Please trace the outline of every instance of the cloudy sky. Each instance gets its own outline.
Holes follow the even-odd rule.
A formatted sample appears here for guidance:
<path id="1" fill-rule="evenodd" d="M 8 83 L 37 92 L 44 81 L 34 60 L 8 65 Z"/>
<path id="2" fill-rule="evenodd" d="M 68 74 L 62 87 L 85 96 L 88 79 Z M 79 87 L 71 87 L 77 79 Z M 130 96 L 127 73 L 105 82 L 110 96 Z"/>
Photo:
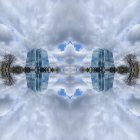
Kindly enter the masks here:
<path id="1" fill-rule="evenodd" d="M 126 76 L 115 74 L 114 79 L 113 88 L 106 92 L 98 92 L 92 88 L 91 76 L 88 74 L 80 74 L 75 72 L 75 66 L 90 66 L 92 51 L 98 48 L 106 48 L 113 52 L 115 64 L 117 66 L 124 63 L 123 58 L 127 53 L 135 53 L 140 59 L 140 0 L 53 0 L 0 0 L 0 59 L 6 53 L 11 53 L 17 56 L 17 64 L 24 66 L 26 61 L 27 52 L 34 48 L 41 48 L 46 50 L 49 56 L 50 66 L 58 66 L 65 69 L 62 73 L 56 74 L 50 74 L 47 90 L 41 93 L 35 93 L 27 88 L 26 76 L 22 74 L 19 76 L 14 76 L 17 82 L 11 87 L 7 87 L 3 85 L 3 81 L 0 81 L 0 140 L 23 140 L 27 139 L 32 140 L 104 140 L 140 140 L 140 81 L 133 87 L 126 86 L 124 82 Z M 68 96 L 61 97 L 57 94 L 62 88 Z M 79 97 L 74 97 L 74 94 L 77 89 L 82 95 Z M 66 72 L 69 67 L 71 69 L 70 74 Z M 73 96 L 72 100 L 68 98 Z"/>

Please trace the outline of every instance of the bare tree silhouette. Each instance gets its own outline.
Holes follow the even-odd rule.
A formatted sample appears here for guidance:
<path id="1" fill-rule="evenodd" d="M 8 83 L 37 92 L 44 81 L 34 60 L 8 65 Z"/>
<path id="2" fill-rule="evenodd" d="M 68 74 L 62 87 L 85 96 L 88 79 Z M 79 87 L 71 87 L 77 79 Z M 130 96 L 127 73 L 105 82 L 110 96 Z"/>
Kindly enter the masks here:
<path id="1" fill-rule="evenodd" d="M 10 54 L 5 54 L 4 56 L 4 60 L 3 60 L 7 65 L 9 69 L 16 60 L 16 57 L 14 55 Z"/>
<path id="2" fill-rule="evenodd" d="M 4 84 L 8 86 L 10 86 L 14 84 L 15 82 L 15 80 L 11 74 L 12 73 L 4 73 L 6 74 L 2 74 L 2 78 L 4 79 Z"/>
<path id="3" fill-rule="evenodd" d="M 131 85 L 129 86 L 134 85 L 135 85 L 137 80 L 139 77 L 139 63 L 136 57 L 136 55 L 132 54 L 128 54 L 124 59 L 129 66 L 129 73 L 128 77 L 125 82 L 127 83 L 125 84 Z"/>
<path id="4" fill-rule="evenodd" d="M 14 55 L 10 54 L 5 54 L 1 63 L 1 75 L 2 79 L 4 79 L 5 86 L 6 85 L 10 86 L 12 85 L 16 82 L 15 81 L 11 74 L 11 70 L 12 66 L 16 59 L 16 57 Z"/>

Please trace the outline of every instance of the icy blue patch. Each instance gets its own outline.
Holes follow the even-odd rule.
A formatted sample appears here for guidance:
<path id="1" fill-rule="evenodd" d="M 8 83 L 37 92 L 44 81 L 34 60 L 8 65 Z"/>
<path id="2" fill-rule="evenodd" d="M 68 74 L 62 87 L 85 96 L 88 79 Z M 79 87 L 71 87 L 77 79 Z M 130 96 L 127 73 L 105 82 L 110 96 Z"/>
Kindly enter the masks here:
<path id="1" fill-rule="evenodd" d="M 76 51 L 80 51 L 82 47 L 80 44 L 74 44 L 74 46 L 76 50 Z"/>
<path id="2" fill-rule="evenodd" d="M 62 51 L 64 51 L 66 46 L 65 44 L 61 44 L 57 47 Z"/>
<path id="3" fill-rule="evenodd" d="M 75 94 L 74 92 L 74 96 L 81 96 L 82 95 L 82 91 L 79 90 L 81 89 L 76 89 Z"/>
<path id="4" fill-rule="evenodd" d="M 64 89 L 60 89 L 58 92 L 58 95 L 62 96 L 66 96 L 66 93 Z"/>

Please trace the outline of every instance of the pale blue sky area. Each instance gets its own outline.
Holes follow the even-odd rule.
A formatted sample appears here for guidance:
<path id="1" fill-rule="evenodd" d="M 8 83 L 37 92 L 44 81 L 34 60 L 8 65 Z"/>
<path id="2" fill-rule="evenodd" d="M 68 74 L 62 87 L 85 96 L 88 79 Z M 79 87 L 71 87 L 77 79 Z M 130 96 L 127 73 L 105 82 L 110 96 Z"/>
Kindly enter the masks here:
<path id="1" fill-rule="evenodd" d="M 60 89 L 58 92 L 58 95 L 65 97 L 68 96 L 69 97 L 67 93 L 66 93 L 64 89 Z M 76 89 L 73 95 L 73 96 L 77 97 L 82 95 L 82 91 L 80 89 Z"/>
<path id="2" fill-rule="evenodd" d="M 66 47 L 67 44 L 66 43 L 62 43 L 58 45 L 58 48 L 62 51 L 64 51 Z M 74 43 L 74 46 L 76 51 L 80 51 L 82 49 L 82 45 L 77 43 Z"/>

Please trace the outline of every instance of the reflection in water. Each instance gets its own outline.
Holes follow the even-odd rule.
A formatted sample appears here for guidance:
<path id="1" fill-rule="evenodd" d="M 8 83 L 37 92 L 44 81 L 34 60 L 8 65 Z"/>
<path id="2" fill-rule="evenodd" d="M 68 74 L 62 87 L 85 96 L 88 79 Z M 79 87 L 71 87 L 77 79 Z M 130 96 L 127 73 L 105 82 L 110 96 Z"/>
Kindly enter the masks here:
<path id="1" fill-rule="evenodd" d="M 140 0 L 0 0 L 0 140 L 140 140 L 140 47 Z M 66 41 L 67 39 L 72 41 Z"/>
<path id="2" fill-rule="evenodd" d="M 80 89 L 76 89 L 73 95 L 67 95 L 67 94 L 64 89 L 60 89 L 58 92 L 58 95 L 67 99 L 71 99 L 69 100 L 74 99 L 81 96 L 82 95 L 82 91 Z"/>
<path id="3" fill-rule="evenodd" d="M 115 67 L 114 65 L 114 61 L 112 52 L 108 51 L 110 50 L 104 49 L 97 49 L 99 50 L 95 50 L 92 55 L 91 67 L 96 68 L 98 68 L 102 70 L 107 70 L 107 69 Z M 101 71 L 97 73 L 91 73 L 91 76 L 93 88 L 97 90 L 98 91 L 106 91 L 112 88 L 113 87 L 114 73 L 103 71 Z"/>
<path id="4" fill-rule="evenodd" d="M 114 73 L 106 72 L 101 72 L 97 73 L 92 73 L 91 76 L 92 84 L 94 89 L 96 89 L 98 91 L 106 91 L 112 88 L 113 87 Z"/>
<path id="5" fill-rule="evenodd" d="M 26 65 L 24 68 L 18 65 L 14 65 L 16 58 L 14 55 L 10 54 L 5 54 L 1 63 L 1 78 L 5 80 L 4 81 L 5 85 L 10 85 L 14 84 L 15 80 L 13 77 L 13 74 L 19 74 L 25 72 L 27 81 L 27 87 L 33 90 L 34 91 L 42 91 L 43 89 L 47 89 L 48 81 L 50 72 L 57 72 L 61 74 L 67 74 L 66 81 L 66 83 L 70 83 L 69 84 L 73 83 L 74 76 L 70 76 L 79 72 L 91 72 L 92 87 L 98 91 L 106 91 L 112 88 L 113 84 L 114 76 L 116 72 L 120 74 L 127 74 L 128 76 L 129 77 L 125 80 L 125 84 L 132 85 L 136 84 L 136 81 L 139 77 L 139 63 L 135 55 L 131 54 L 126 55 L 124 59 L 126 61 L 126 65 L 123 65 L 116 67 L 115 66 L 112 52 L 106 49 L 97 49 L 93 51 L 92 56 L 91 63 L 91 67 L 87 68 L 77 66 L 69 65 L 64 67 L 64 69 L 60 67 L 53 68 L 49 67 L 48 53 L 44 50 L 40 48 L 41 49 L 33 49 L 27 53 Z M 77 89 L 75 89 L 75 93 L 73 93 L 73 95 L 76 93 Z M 62 79 L 59 80 L 62 81 Z"/>
<path id="6" fill-rule="evenodd" d="M 125 60 L 126 62 L 129 66 L 129 71 L 128 69 L 129 73 L 127 80 L 126 78 L 126 83 L 131 86 L 131 85 L 135 85 L 136 83 L 136 81 L 139 77 L 139 63 L 137 59 L 136 55 L 132 54 L 129 54 L 125 56 Z"/>
<path id="7" fill-rule="evenodd" d="M 27 84 L 28 88 L 32 89 L 34 91 L 42 91 L 46 89 L 47 89 L 49 77 L 49 74 L 47 73 L 43 73 L 39 71 L 44 68 L 49 67 L 48 55 L 46 51 L 42 49 L 34 49 L 27 53 L 29 54 L 27 54 L 26 67 L 27 67 L 31 69 L 35 70 L 35 72 L 32 72 L 26 73 Z"/>
<path id="8" fill-rule="evenodd" d="M 14 55 L 10 54 L 5 54 L 3 57 L 3 59 L 1 63 L 1 76 L 4 80 L 4 84 L 10 86 L 14 84 L 15 82 L 13 77 L 12 76 L 11 71 L 12 71 L 11 67 L 12 67 L 14 62 L 16 61 L 16 57 Z"/>
<path id="9" fill-rule="evenodd" d="M 15 76 L 20 73 L 27 75 L 25 79 L 19 75 L 15 78 L 21 78 L 21 82 L 17 82 L 7 90 L 3 89 L 6 95 L 0 96 L 0 118 L 3 123 L 0 127 L 1 132 L 3 133 L 9 130 L 13 129 L 12 133 L 9 137 L 13 139 L 17 136 L 17 131 L 19 136 L 25 135 L 25 137 L 19 139 L 34 138 L 38 140 L 42 137 L 48 138 L 47 132 L 52 130 L 51 133 L 59 131 L 59 135 L 58 139 L 62 138 L 67 139 L 67 135 L 74 134 L 69 138 L 75 140 L 75 136 L 81 139 L 88 133 L 85 134 L 85 129 L 93 128 L 93 132 L 89 132 L 94 135 L 93 138 L 101 140 L 103 136 L 109 135 L 113 137 L 115 133 L 121 133 L 120 130 L 125 129 L 122 124 L 126 126 L 128 121 L 131 121 L 127 127 L 136 135 L 140 134 L 134 131 L 138 129 L 131 129 L 132 125 L 134 128 L 136 123 L 140 123 L 135 117 L 140 116 L 140 108 L 139 99 L 135 98 L 130 98 L 132 94 L 130 92 L 130 97 L 124 98 L 120 92 L 119 86 L 123 92 L 124 85 L 119 83 L 119 77 L 117 82 L 113 79 L 118 72 L 119 76 L 127 75 L 131 76 L 131 80 L 139 77 L 139 67 L 137 59 L 129 59 L 125 65 L 115 66 L 112 52 L 106 49 L 100 49 L 93 51 L 91 61 L 90 67 L 84 67 L 81 65 L 64 65 L 54 68 L 48 66 L 50 65 L 47 52 L 42 49 L 33 49 L 27 53 L 26 63 L 25 67 L 13 64 L 7 67 L 9 62 L 2 66 L 2 78 L 8 76 L 8 74 Z M 47 93 L 42 95 L 38 94 L 32 94 L 31 89 L 34 92 L 38 92 Z M 5 140 L 6 135 L 1 135 L 2 140 Z M 11 124 L 7 129 L 3 126 Z M 55 136 L 52 135 L 50 139 L 55 139 Z M 73 126 L 78 129 L 73 131 Z M 106 92 L 109 94 L 99 94 Z M 125 115 L 125 120 L 121 120 Z M 113 134 L 111 129 L 115 129 Z M 128 61 L 130 65 L 127 65 Z M 118 84 L 116 89 L 116 83 Z M 127 90 L 127 86 L 124 90 Z M 10 94 L 12 90 L 13 94 Z M 19 126 L 16 129 L 15 126 Z M 61 128 L 58 130 L 58 126 Z M 90 80 L 91 87 L 89 83 Z M 13 116 L 16 115 L 16 118 Z M 23 85 L 27 82 L 27 84 Z M 29 133 L 27 137 L 27 133 Z"/>
<path id="10" fill-rule="evenodd" d="M 47 89 L 49 77 L 49 74 L 47 73 L 42 73 L 36 72 L 38 73 L 32 72 L 28 73 L 26 73 L 27 87 L 33 90 L 34 91 L 42 91 L 46 89 Z"/>

